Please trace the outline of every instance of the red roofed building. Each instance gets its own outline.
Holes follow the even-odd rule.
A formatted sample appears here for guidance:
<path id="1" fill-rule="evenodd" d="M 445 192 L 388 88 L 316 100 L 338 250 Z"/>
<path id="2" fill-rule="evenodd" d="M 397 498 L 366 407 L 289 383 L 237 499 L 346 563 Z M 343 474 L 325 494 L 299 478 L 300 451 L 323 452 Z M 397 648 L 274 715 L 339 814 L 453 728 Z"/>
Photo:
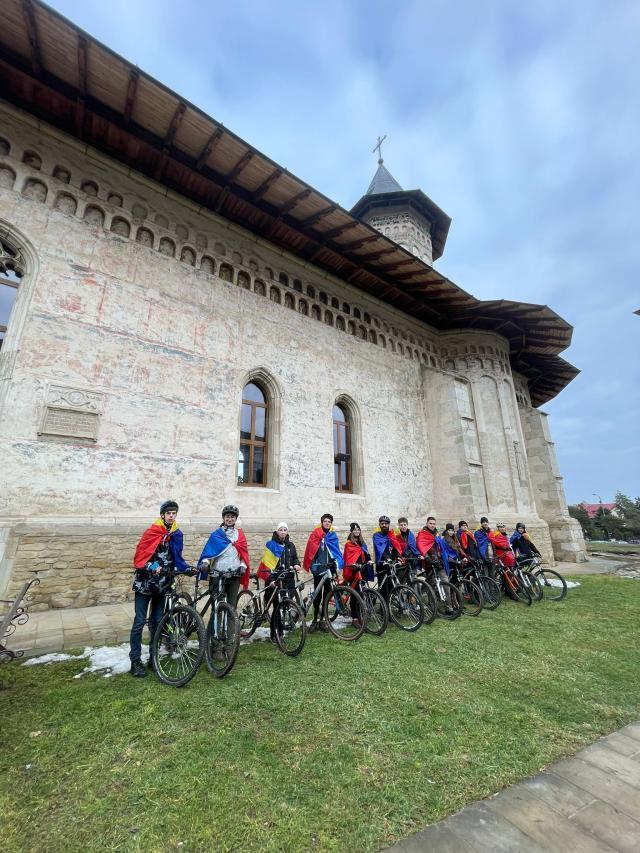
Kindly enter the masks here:
<path id="1" fill-rule="evenodd" d="M 594 503 L 590 504 L 583 502 L 579 505 L 587 512 L 589 518 L 595 518 L 600 508 L 607 510 L 617 516 L 616 503 Z"/>

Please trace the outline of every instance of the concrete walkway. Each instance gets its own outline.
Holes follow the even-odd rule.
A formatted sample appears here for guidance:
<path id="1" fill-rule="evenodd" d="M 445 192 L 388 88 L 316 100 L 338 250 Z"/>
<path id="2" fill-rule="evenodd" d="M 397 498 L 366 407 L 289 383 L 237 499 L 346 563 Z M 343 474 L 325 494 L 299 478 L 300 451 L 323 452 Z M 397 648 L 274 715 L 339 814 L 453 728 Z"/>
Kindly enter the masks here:
<path id="1" fill-rule="evenodd" d="M 396 853 L 418 853 L 423 850 L 444 853 L 539 853 L 546 850 L 561 853 L 606 853 L 640 851 L 640 722 L 636 722 L 584 749 L 574 757 L 556 763 L 534 777 L 504 790 L 490 799 L 475 803 L 388 849 Z"/>
<path id="2" fill-rule="evenodd" d="M 75 609 L 61 609 L 29 613 L 29 622 L 19 627 L 6 644 L 12 651 L 23 650 L 26 657 L 82 647 L 119 643 L 128 639 L 133 619 L 133 601 Z M 599 559 L 581 563 L 558 563 L 555 568 L 565 576 L 604 574 L 614 571 L 619 564 L 614 561 Z"/>

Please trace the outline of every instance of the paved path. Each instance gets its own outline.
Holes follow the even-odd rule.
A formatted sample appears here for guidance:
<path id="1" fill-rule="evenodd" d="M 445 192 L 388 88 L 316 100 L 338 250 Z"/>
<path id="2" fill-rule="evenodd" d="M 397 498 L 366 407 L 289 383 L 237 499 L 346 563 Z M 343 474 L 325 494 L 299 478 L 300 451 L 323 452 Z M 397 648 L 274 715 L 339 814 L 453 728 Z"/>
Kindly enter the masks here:
<path id="1" fill-rule="evenodd" d="M 28 622 L 18 628 L 7 644 L 9 649 L 25 651 L 25 657 L 83 647 L 87 645 L 101 645 L 122 642 L 128 639 L 133 619 L 133 602 L 73 609 L 62 609 L 30 613 Z M 602 574 L 615 570 L 617 563 L 599 558 L 583 563 L 558 563 L 557 568 L 563 575 Z"/>
<path id="2" fill-rule="evenodd" d="M 640 722 L 636 722 L 584 749 L 574 757 L 556 763 L 534 777 L 504 790 L 490 799 L 476 803 L 387 849 L 395 853 L 418 853 L 425 851 L 440 853 L 541 853 L 548 850 L 557 853 L 638 853 L 640 849 Z"/>

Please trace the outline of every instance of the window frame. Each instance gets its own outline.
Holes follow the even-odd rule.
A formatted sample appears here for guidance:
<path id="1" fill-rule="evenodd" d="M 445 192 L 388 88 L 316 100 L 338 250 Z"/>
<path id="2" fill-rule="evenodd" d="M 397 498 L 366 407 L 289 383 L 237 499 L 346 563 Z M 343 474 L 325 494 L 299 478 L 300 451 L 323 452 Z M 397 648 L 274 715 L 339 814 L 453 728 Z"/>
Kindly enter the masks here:
<path id="1" fill-rule="evenodd" d="M 332 429 L 334 472 L 334 489 L 336 494 L 354 494 L 353 469 L 353 450 L 352 435 L 353 429 L 349 410 L 343 402 L 338 400 L 332 406 Z M 344 431 L 344 443 L 345 449 L 344 454 L 339 452 L 341 431 Z M 344 420 L 337 421 L 334 414 L 336 407 L 342 412 Z M 342 464 L 346 464 L 346 481 L 347 485 L 343 485 L 342 474 Z M 349 458 L 343 459 L 338 459 L 343 455 Z"/>
<path id="2" fill-rule="evenodd" d="M 240 481 L 236 470 L 237 486 L 241 488 L 248 487 L 265 488 L 268 483 L 269 459 L 269 440 L 270 436 L 269 423 L 269 395 L 256 379 L 249 379 L 243 386 L 242 390 L 240 416 L 240 425 L 238 455 L 242 446 L 249 446 L 249 458 L 247 462 L 249 477 L 248 481 Z M 263 473 L 262 482 L 253 481 L 254 471 L 254 452 L 257 447 L 263 448 Z M 264 409 L 264 439 L 255 438 L 256 409 Z M 250 407 L 251 412 L 250 421 L 250 439 L 243 438 L 242 423 L 243 408 L 245 405 Z M 245 399 L 245 391 L 248 385 L 256 385 L 266 402 L 260 403 L 254 400 Z"/>

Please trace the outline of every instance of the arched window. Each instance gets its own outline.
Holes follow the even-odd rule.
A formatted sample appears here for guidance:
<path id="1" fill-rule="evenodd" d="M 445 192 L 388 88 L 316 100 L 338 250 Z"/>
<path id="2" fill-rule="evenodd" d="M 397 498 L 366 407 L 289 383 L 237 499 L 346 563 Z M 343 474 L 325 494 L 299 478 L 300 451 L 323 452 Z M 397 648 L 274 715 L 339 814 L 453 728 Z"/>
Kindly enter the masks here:
<path id="1" fill-rule="evenodd" d="M 265 486 L 267 481 L 267 472 L 268 408 L 266 395 L 256 382 L 250 382 L 244 387 L 242 395 L 240 437 L 237 474 L 238 485 Z"/>
<path id="2" fill-rule="evenodd" d="M 347 411 L 343 405 L 334 404 L 333 409 L 333 434 L 334 456 L 334 476 L 336 492 L 352 492 L 351 430 Z"/>
<path id="3" fill-rule="evenodd" d="M 7 331 L 10 314 L 18 292 L 18 288 L 24 274 L 24 261 L 19 251 L 0 238 L 0 348 L 2 347 Z"/>

